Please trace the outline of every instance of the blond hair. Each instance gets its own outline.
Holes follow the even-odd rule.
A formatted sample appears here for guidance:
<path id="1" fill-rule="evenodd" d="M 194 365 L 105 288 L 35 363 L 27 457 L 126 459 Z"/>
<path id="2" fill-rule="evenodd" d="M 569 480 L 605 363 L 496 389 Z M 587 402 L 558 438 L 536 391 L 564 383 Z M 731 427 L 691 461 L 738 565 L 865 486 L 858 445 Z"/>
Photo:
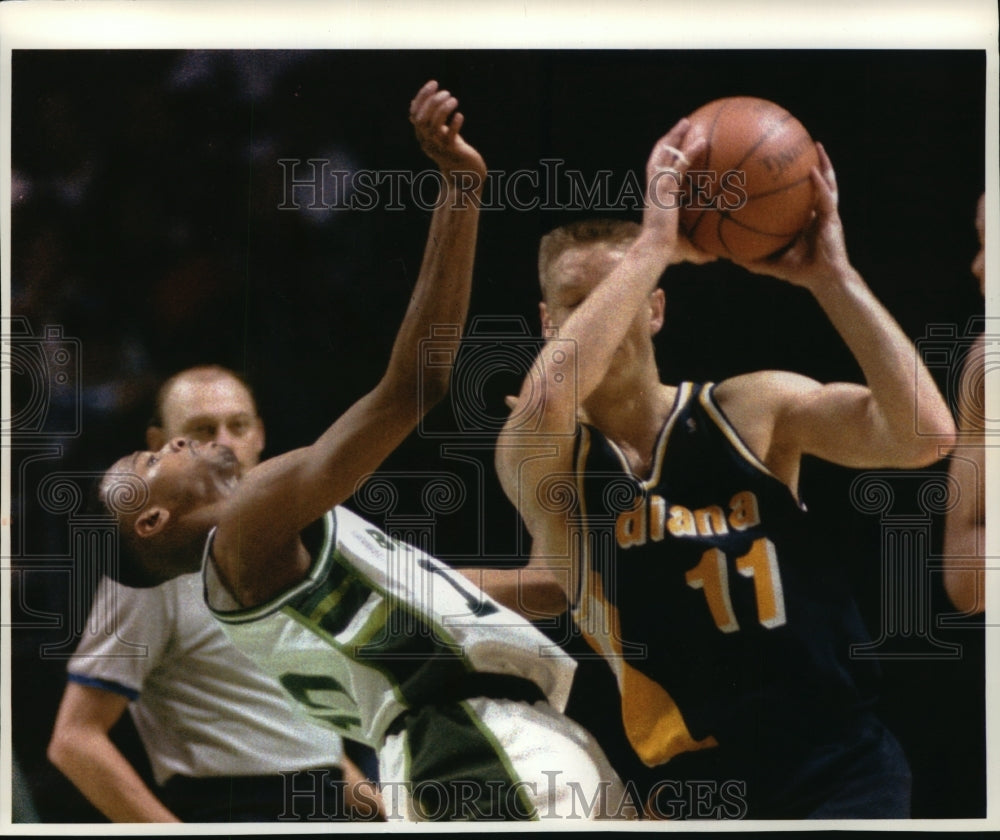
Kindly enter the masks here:
<path id="1" fill-rule="evenodd" d="M 556 228 L 541 238 L 539 248 L 538 269 L 543 298 L 546 297 L 552 264 L 565 252 L 575 247 L 587 247 L 595 245 L 622 246 L 631 244 L 639 235 L 641 229 L 639 223 L 623 220 L 598 218 L 578 221 Z"/>

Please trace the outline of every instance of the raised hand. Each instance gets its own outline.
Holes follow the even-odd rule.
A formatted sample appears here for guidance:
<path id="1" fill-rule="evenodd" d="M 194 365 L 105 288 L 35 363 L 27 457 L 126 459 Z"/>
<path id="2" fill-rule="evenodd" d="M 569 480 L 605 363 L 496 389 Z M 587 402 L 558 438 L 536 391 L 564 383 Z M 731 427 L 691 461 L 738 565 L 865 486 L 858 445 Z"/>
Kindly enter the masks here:
<path id="1" fill-rule="evenodd" d="M 644 232 L 661 238 L 670 252 L 670 264 L 686 261 L 701 263 L 712 261 L 714 257 L 696 249 L 677 227 L 684 191 L 685 175 L 691 163 L 703 150 L 706 142 L 704 136 L 688 137 L 690 122 L 684 117 L 654 145 L 646 166 L 647 184 L 646 205 L 643 218 Z"/>
<path id="2" fill-rule="evenodd" d="M 812 169 L 810 174 L 816 191 L 816 207 L 812 220 L 799 237 L 776 258 L 738 263 L 754 273 L 770 275 L 807 288 L 813 288 L 816 284 L 851 270 L 842 225 L 838 211 L 838 192 L 835 172 L 829 158 L 821 144 L 816 143 L 820 166 Z"/>
<path id="3" fill-rule="evenodd" d="M 483 179 L 486 174 L 486 166 L 479 152 L 464 140 L 460 133 L 464 120 L 462 113 L 457 111 L 458 101 L 449 91 L 440 89 L 436 80 L 430 80 L 420 89 L 410 104 L 409 116 L 422 150 L 434 161 L 446 176 L 458 172 L 473 172 Z"/>

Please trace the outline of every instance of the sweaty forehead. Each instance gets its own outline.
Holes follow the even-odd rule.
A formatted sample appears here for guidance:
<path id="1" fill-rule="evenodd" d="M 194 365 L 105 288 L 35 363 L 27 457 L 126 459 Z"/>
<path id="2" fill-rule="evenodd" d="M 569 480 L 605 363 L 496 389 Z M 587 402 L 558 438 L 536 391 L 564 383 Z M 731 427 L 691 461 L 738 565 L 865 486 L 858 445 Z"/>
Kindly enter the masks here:
<path id="1" fill-rule="evenodd" d="M 255 410 L 252 398 L 245 387 L 239 382 L 229 377 L 205 378 L 191 379 L 183 378 L 174 383 L 165 401 L 163 409 L 164 422 L 167 427 L 179 427 L 194 417 L 209 417 L 222 418 L 235 414 L 243 413 L 254 414 Z"/>

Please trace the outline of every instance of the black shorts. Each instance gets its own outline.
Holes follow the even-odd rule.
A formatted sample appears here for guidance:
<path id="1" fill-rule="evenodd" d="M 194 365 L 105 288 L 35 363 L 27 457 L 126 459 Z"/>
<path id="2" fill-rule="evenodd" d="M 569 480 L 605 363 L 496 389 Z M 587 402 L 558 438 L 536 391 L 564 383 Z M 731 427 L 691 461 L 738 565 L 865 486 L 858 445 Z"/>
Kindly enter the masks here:
<path id="1" fill-rule="evenodd" d="M 340 768 L 332 767 L 259 776 L 190 777 L 173 775 L 159 791 L 161 800 L 184 822 L 338 821 L 350 818 L 345 805 L 344 777 Z"/>

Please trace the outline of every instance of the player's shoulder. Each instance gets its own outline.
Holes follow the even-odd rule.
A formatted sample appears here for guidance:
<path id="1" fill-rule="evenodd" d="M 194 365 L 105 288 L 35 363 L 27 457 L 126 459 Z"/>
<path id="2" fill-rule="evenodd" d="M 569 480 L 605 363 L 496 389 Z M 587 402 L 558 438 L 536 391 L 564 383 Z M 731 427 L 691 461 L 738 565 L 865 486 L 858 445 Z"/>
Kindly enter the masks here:
<path id="1" fill-rule="evenodd" d="M 808 402 L 808 398 L 822 387 L 820 383 L 806 376 L 794 372 L 777 370 L 764 370 L 738 375 L 721 381 L 712 389 L 712 395 L 720 410 L 743 435 L 759 441 L 763 452 L 773 444 L 772 431 L 777 428 L 795 412 Z"/>
<path id="2" fill-rule="evenodd" d="M 780 370 L 763 370 L 738 375 L 722 380 L 713 387 L 713 394 L 720 403 L 752 401 L 761 404 L 779 405 L 793 399 L 797 399 L 807 395 L 821 387 L 820 383 L 809 377 L 795 372 Z"/>

